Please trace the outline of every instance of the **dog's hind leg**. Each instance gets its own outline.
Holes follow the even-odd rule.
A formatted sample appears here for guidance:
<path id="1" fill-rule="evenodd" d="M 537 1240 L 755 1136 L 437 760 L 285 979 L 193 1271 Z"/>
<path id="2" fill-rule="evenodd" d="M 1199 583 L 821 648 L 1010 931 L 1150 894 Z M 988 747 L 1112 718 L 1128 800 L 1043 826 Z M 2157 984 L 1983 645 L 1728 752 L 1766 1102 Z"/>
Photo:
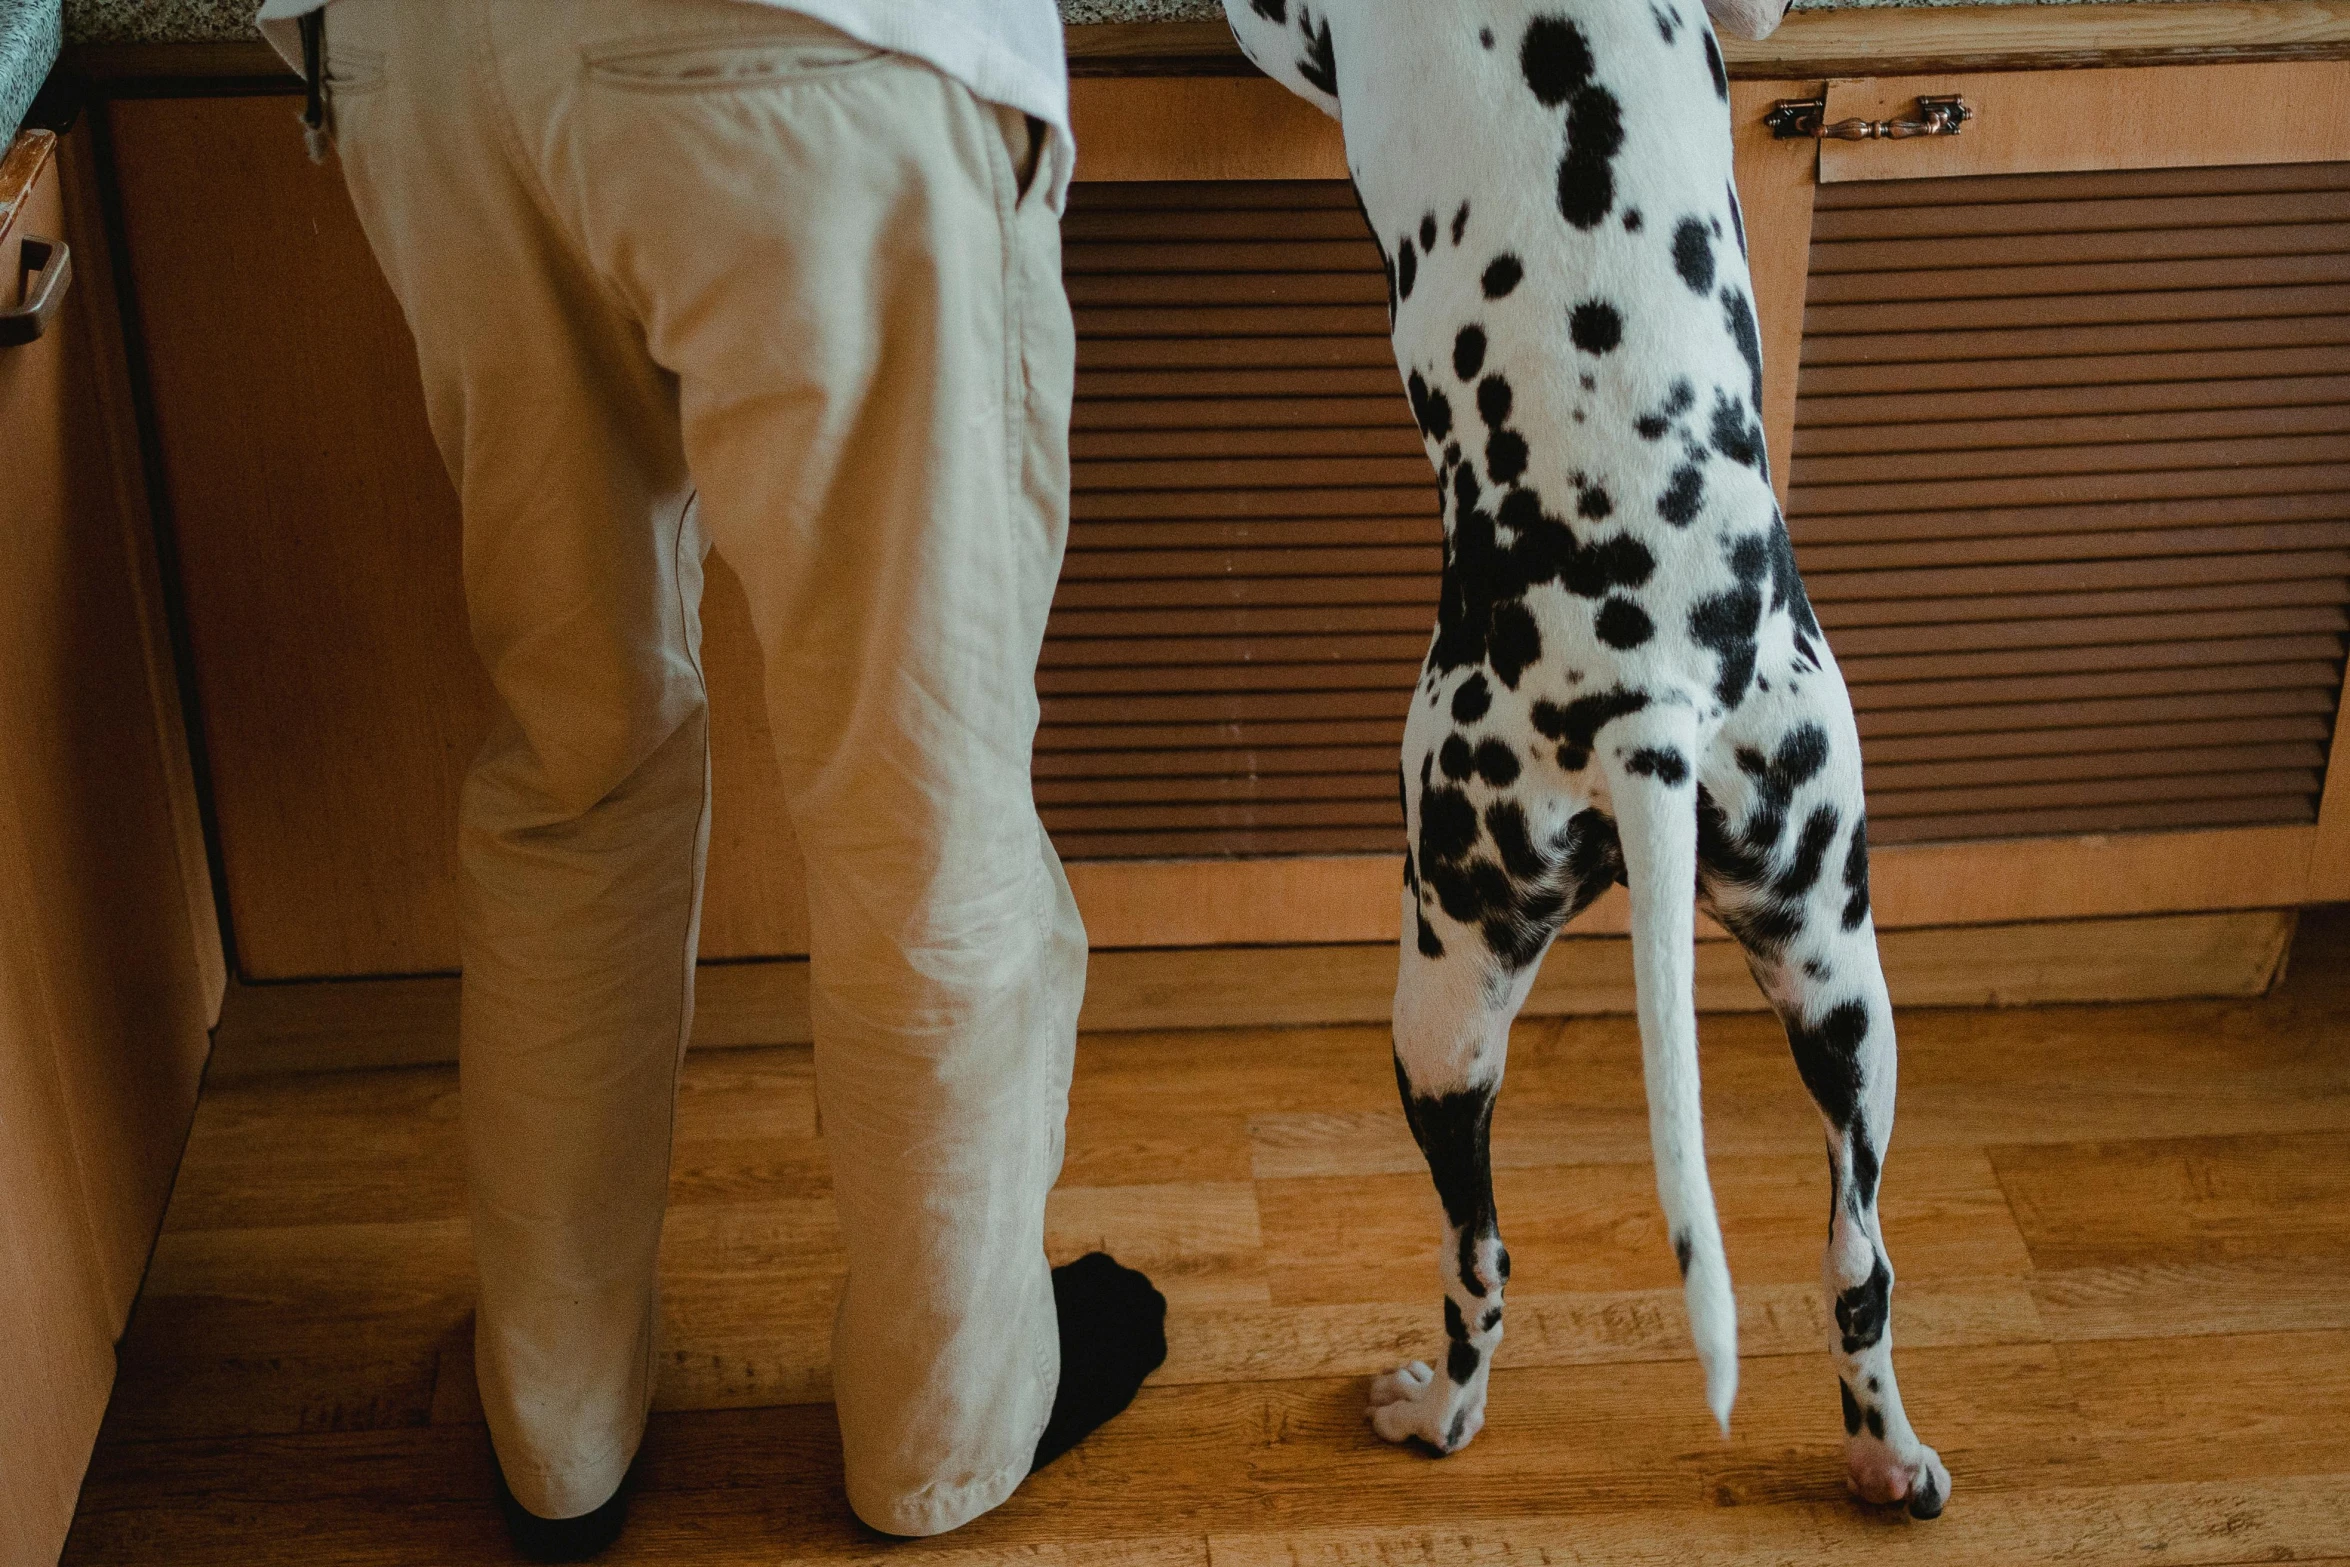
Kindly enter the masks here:
<path id="1" fill-rule="evenodd" d="M 1406 817 L 1414 824 L 1402 906 L 1402 936 L 1393 1028 L 1395 1069 L 1408 1123 L 1430 1170 L 1445 1219 L 1440 1258 L 1447 1350 L 1440 1367 L 1414 1362 L 1374 1381 L 1369 1418 L 1388 1441 L 1417 1440 L 1440 1454 L 1456 1451 L 1481 1429 L 1492 1356 L 1500 1342 L 1509 1258 L 1499 1233 L 1490 1172 L 1490 1124 L 1504 1069 L 1509 1028 L 1531 985 L 1541 955 L 1559 926 L 1613 881 L 1620 865 L 1613 828 L 1595 812 L 1551 815 L 1487 783 L 1470 783 L 1466 768 L 1435 777 L 1426 766 L 1405 774 Z M 1429 760 L 1434 741 L 1419 735 L 1407 739 L 1407 754 Z M 1469 791 L 1493 794 L 1478 809 Z"/>
<path id="2" fill-rule="evenodd" d="M 1408 906 L 1394 1017 L 1394 1065 L 1407 1121 L 1427 1162 L 1445 1218 L 1440 1260 L 1447 1350 L 1440 1367 L 1413 1362 L 1373 1382 L 1369 1415 L 1379 1435 L 1392 1442 L 1416 1439 L 1441 1455 L 1458 1450 L 1481 1429 L 1492 1357 L 1502 1338 L 1503 1293 L 1511 1266 L 1498 1229 L 1490 1169 L 1489 1127 L 1504 1070 L 1509 1025 L 1531 981 L 1532 968 L 1496 987 L 1490 962 L 1472 929 L 1454 926 L 1441 939 L 1442 956 L 1430 956 L 1414 927 L 1427 916 Z"/>
<path id="3" fill-rule="evenodd" d="M 1783 1022 L 1799 1072 L 1825 1123 L 1832 1197 L 1823 1275 L 1835 1322 L 1828 1333 L 1838 1370 L 1850 1485 L 1866 1501 L 1904 1504 L 1914 1518 L 1936 1517 L 1950 1495 L 1951 1479 L 1939 1456 L 1919 1440 L 1907 1420 L 1893 1370 L 1890 1305 L 1893 1275 L 1877 1212 L 1879 1173 L 1893 1125 L 1896 1071 L 1894 1022 L 1869 914 L 1865 820 L 1856 749 L 1848 724 L 1834 756 L 1825 728 L 1805 723 L 1787 732 L 1770 756 L 1751 748 L 1738 758 L 1743 777 L 1725 790 L 1740 806 L 1735 823 L 1710 798 L 1700 806 L 1701 875 L 1714 914 L 1740 941 L 1758 982 Z"/>

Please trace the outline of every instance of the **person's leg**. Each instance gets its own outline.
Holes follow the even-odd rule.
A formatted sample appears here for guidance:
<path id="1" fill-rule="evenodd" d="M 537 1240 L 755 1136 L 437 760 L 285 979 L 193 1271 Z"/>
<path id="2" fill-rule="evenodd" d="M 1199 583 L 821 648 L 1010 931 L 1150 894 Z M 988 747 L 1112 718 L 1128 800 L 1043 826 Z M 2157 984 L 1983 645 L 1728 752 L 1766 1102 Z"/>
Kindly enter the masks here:
<path id="1" fill-rule="evenodd" d="M 555 62 L 527 89 L 519 123 L 551 128 L 533 149 L 561 221 L 581 234 L 597 273 L 646 325 L 649 353 L 678 377 L 686 444 L 711 536 L 744 581 L 763 652 L 779 760 L 807 867 L 819 1098 L 851 1264 L 835 1332 L 833 1370 L 851 1504 L 870 1525 L 902 1535 L 942 1532 L 997 1504 L 1031 1470 L 1054 1403 L 1061 1338 L 1042 1242 L 1043 1201 L 1058 1172 L 1086 944 L 1074 900 L 1031 802 L 1029 760 L 1038 711 L 1033 673 L 1065 536 L 1073 331 L 1058 272 L 1058 217 L 1020 175 L 1030 128 L 920 64 L 871 51 L 799 18 L 717 0 L 640 2 L 592 9 L 600 32 L 581 62 Z M 492 5 L 500 47 L 540 12 Z"/>
<path id="2" fill-rule="evenodd" d="M 571 1518 L 608 1502 L 633 1458 L 651 1398 L 656 1269 L 678 1058 L 688 1031 L 706 812 L 705 717 L 696 625 L 701 563 L 670 381 L 644 353 L 640 333 L 553 224 L 514 158 L 471 8 L 416 0 L 337 0 L 326 20 L 338 145 L 361 220 L 414 332 L 433 431 L 463 501 L 465 578 L 472 629 L 503 710 L 464 787 L 461 814 L 463 993 L 461 1075 L 470 1204 L 480 1281 L 475 1357 L 492 1436 L 515 1500 L 540 1517 Z"/>

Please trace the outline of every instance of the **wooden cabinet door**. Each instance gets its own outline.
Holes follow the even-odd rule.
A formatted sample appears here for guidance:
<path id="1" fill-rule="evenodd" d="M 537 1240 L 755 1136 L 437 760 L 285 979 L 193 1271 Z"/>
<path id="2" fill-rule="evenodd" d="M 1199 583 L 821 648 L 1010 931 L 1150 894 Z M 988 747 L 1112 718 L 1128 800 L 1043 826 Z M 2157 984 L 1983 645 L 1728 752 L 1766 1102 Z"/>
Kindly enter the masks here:
<path id="1" fill-rule="evenodd" d="M 2180 833 L 2239 842 L 2238 870 L 2181 896 L 2316 898 L 2350 896 L 2350 792 L 2338 720 L 2350 606 L 2350 64 L 2292 64 L 1910 76 L 1830 84 L 1826 121 L 1906 116 L 1919 96 L 1960 95 L 1974 113 L 1956 137 L 1822 141 L 1787 510 L 1800 557 L 1853 689 L 1871 762 L 1872 842 L 2027 839 L 2091 832 L 2152 863 L 2176 852 Z M 1989 841 L 1975 858 L 1988 870 L 2008 851 Z"/>
<path id="2" fill-rule="evenodd" d="M 85 211 L 68 211 L 53 137 L 20 136 L 0 176 L 0 281 L 14 304 L 19 247 L 29 235 L 69 242 L 77 266 L 63 309 L 41 338 L 0 352 L 0 728 L 0 1561 L 51 1561 L 66 1527 L 113 1372 L 111 1346 L 132 1304 L 185 1138 L 218 994 L 219 960 L 185 754 L 143 521 L 124 510 L 137 473 L 109 415 L 106 268 Z"/>

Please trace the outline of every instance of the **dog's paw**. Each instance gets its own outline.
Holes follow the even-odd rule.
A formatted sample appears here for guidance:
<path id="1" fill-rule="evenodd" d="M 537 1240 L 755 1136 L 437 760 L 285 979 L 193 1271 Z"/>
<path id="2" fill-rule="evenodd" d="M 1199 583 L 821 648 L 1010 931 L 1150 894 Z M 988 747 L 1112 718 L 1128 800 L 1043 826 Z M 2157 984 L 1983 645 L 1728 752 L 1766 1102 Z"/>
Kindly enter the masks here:
<path id="1" fill-rule="evenodd" d="M 1373 1380 L 1368 1397 L 1368 1416 L 1379 1436 L 1392 1443 L 1416 1441 L 1442 1457 L 1457 1451 L 1475 1437 L 1483 1423 L 1482 1378 L 1474 1391 L 1454 1388 L 1448 1379 L 1437 1379 L 1427 1364 L 1415 1361 Z"/>
<path id="2" fill-rule="evenodd" d="M 1923 1520 L 1939 1516 L 1951 1494 L 1951 1480 L 1947 1469 L 1933 1448 L 1918 1445 L 1906 1459 L 1882 1440 L 1866 1437 L 1847 1443 L 1848 1484 L 1855 1495 L 1865 1501 L 1882 1505 L 1905 1503 L 1910 1516 Z"/>

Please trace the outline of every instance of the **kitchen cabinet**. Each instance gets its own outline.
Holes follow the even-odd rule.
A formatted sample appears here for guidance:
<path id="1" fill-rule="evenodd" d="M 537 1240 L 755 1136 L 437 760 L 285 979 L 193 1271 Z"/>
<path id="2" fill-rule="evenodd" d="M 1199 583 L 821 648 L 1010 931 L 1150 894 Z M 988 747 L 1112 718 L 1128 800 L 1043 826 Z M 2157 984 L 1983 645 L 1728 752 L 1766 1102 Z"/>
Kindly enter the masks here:
<path id="1" fill-rule="evenodd" d="M 2350 781 L 2334 760 L 2350 597 L 2338 267 L 2339 195 L 2350 23 L 2338 10 L 2181 5 L 2123 23 L 2007 11 L 1791 20 L 1784 48 L 1732 50 L 1737 151 L 1767 363 L 1765 427 L 1800 556 L 1855 688 L 1870 759 L 1878 919 L 1897 929 L 2281 908 L 2350 893 Z M 1080 336 L 1072 547 L 1043 661 L 1037 793 L 1101 949 L 1383 942 L 1396 919 L 1392 740 L 1435 598 L 1436 509 L 1386 350 L 1377 257 L 1352 210 L 1336 126 L 1197 38 L 1182 59 L 1157 59 L 1146 27 L 1073 57 L 1081 165 L 1064 237 Z M 450 850 L 456 783 L 487 719 L 457 594 L 454 501 L 428 445 L 398 314 L 368 260 L 333 167 L 307 164 L 276 95 L 187 97 L 155 83 L 105 104 L 116 161 L 242 972 L 253 980 L 450 972 L 457 962 Z M 804 914 L 740 592 L 714 569 L 704 656 L 714 690 L 714 839 L 702 955 L 742 960 L 804 953 Z M 1778 100 L 1823 98 L 1829 118 L 1882 118 L 1954 91 L 1977 110 L 1960 137 L 1826 145 L 1771 133 Z M 2091 229 L 1958 232 L 1959 213 L 2067 205 L 2104 214 Z M 2127 317 L 2138 337 L 2097 353 L 2067 347 Z M 1620 897 L 1577 928 L 1621 930 Z"/>
<path id="2" fill-rule="evenodd" d="M 130 1311 L 186 1133 L 225 977 L 123 370 L 86 145 L 28 131 L 0 161 L 0 303 L 18 306 L 24 281 L 64 289 L 38 337 L 0 348 L 0 1324 L 0 1562 L 48 1562 L 62 1539 L 113 1374 L 112 1346 Z"/>

